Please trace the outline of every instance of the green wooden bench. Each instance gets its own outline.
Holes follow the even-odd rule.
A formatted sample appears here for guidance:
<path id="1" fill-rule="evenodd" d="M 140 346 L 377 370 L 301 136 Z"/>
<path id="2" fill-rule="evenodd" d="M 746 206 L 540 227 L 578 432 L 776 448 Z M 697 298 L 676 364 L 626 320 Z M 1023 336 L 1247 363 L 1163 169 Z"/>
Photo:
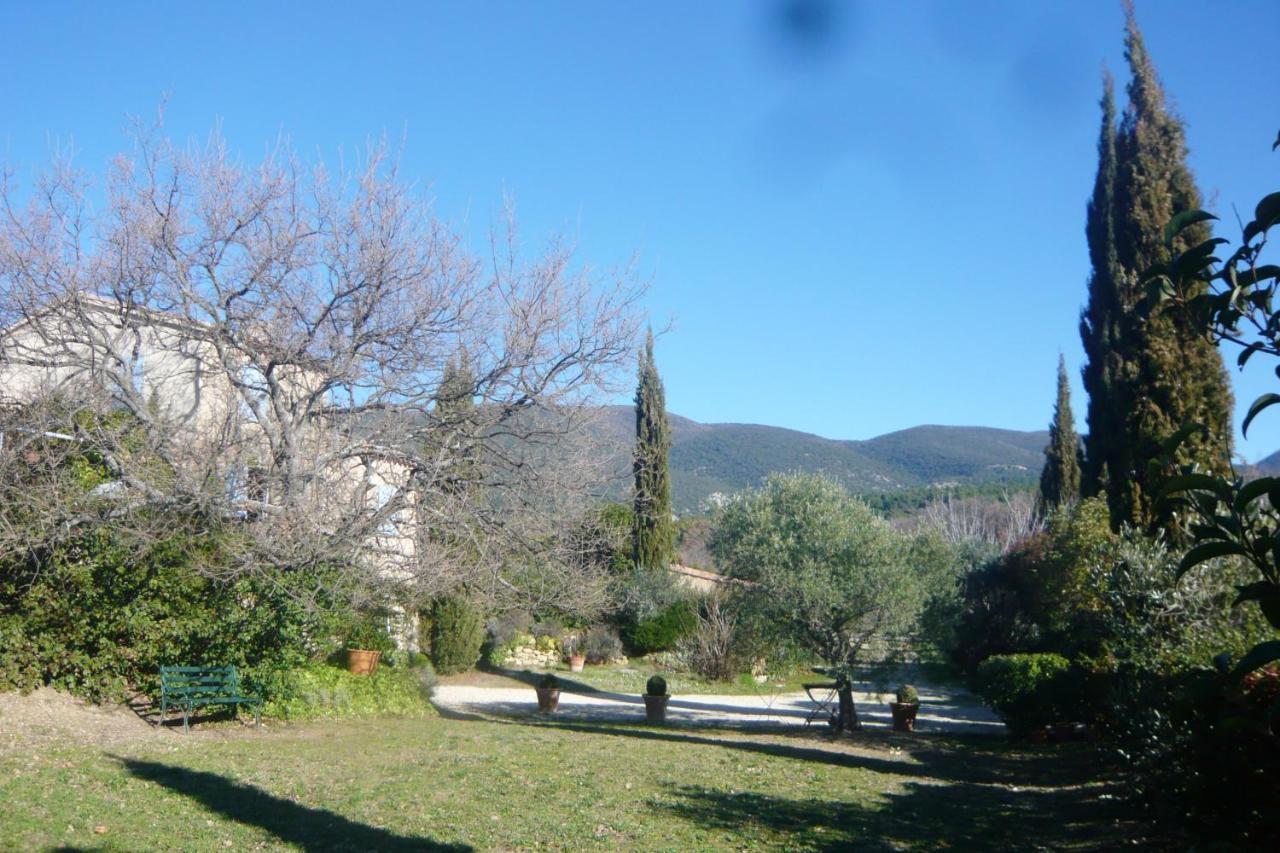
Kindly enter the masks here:
<path id="1" fill-rule="evenodd" d="M 172 666 L 162 666 L 160 670 L 161 688 L 161 708 L 159 725 L 163 725 L 170 707 L 181 708 L 183 713 L 184 732 L 189 732 L 189 716 L 197 707 L 218 704 L 238 706 L 244 704 L 252 705 L 255 713 L 255 726 L 260 726 L 261 698 L 242 693 L 236 668 L 232 666 L 216 667 Z"/>

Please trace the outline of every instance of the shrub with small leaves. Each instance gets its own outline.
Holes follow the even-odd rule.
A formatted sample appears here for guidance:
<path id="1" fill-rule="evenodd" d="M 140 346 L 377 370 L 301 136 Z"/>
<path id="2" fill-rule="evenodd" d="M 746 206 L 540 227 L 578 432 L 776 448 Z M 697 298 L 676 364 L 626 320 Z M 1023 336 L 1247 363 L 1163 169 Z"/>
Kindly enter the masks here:
<path id="1" fill-rule="evenodd" d="M 1074 693 L 1071 678 L 1071 663 L 1058 654 L 1013 654 L 993 656 L 983 661 L 978 667 L 975 679 L 976 689 L 1001 717 L 1014 736 L 1026 736 L 1039 729 L 1067 718 L 1070 714 L 1070 698 Z"/>
<path id="2" fill-rule="evenodd" d="M 344 641 L 346 649 L 373 651 L 388 653 L 395 649 L 395 644 L 385 626 L 385 616 L 375 613 L 360 614 L 346 632 Z"/>
<path id="3" fill-rule="evenodd" d="M 464 599 L 453 597 L 437 600 L 432 611 L 431 644 L 431 657 L 436 670 L 441 674 L 451 674 L 471 669 L 478 663 L 485 633 L 481 615 Z"/>
<path id="4" fill-rule="evenodd" d="M 903 685 L 899 687 L 896 695 L 898 704 L 910 705 L 919 704 L 919 697 L 918 692 L 914 686 L 908 685 Z"/>
<path id="5" fill-rule="evenodd" d="M 558 679 L 553 673 L 545 673 L 540 679 L 538 683 L 538 688 L 545 690 L 557 690 L 561 687 Z"/>
<path id="6" fill-rule="evenodd" d="M 653 616 L 628 625 L 626 629 L 627 639 L 634 652 L 642 654 L 671 650 L 683 639 L 694 633 L 698 627 L 698 616 L 695 604 L 688 600 L 680 600 L 663 609 Z"/>
<path id="7" fill-rule="evenodd" d="M 656 675 L 649 677 L 646 686 L 646 694 L 652 696 L 663 696 L 667 695 L 667 683 L 663 677 Z"/>

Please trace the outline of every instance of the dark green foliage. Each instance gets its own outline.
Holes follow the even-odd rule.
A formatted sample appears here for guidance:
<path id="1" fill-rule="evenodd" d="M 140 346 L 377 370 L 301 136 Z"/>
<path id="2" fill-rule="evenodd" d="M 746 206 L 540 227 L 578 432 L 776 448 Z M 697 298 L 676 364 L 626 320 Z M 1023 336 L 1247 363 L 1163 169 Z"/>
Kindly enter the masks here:
<path id="1" fill-rule="evenodd" d="M 546 673 L 539 679 L 538 688 L 545 690 L 557 690 L 561 687 L 558 679 L 553 673 Z"/>
<path id="2" fill-rule="evenodd" d="M 946 650 L 954 662 L 969 673 L 986 657 L 1017 652 L 1056 651 L 1072 657 L 1098 654 L 1109 635 L 1107 626 L 1101 623 L 1098 578 L 1117 558 L 1120 539 L 1111 533 L 1106 507 L 1101 498 L 1091 498 L 1074 505 L 1061 506 L 1047 517 L 1046 528 L 968 575 L 964 581 L 964 600 L 955 634 L 955 644 Z"/>
<path id="3" fill-rule="evenodd" d="M 1045 463 L 1041 474 L 1039 491 L 1041 507 L 1049 509 L 1065 503 L 1073 503 L 1079 498 L 1082 460 L 1080 442 L 1074 427 L 1074 418 L 1070 402 L 1070 388 L 1064 359 L 1060 354 L 1057 383 L 1057 395 L 1049 433 L 1049 442 L 1045 449 Z"/>
<path id="4" fill-rule="evenodd" d="M 975 677 L 975 688 L 1003 719 L 1014 736 L 1023 737 L 1054 723 L 1071 720 L 1071 700 L 1073 693 L 1071 662 L 1060 655 L 1048 653 L 1002 655 L 990 657 L 978 666 Z"/>
<path id="5" fill-rule="evenodd" d="M 625 635 L 629 645 L 638 655 L 671 650 L 683 639 L 689 636 L 697 629 L 698 623 L 696 607 L 692 601 L 684 600 L 675 602 L 653 616 L 626 626 Z"/>
<path id="6" fill-rule="evenodd" d="M 649 678 L 646 684 L 646 694 L 652 696 L 662 696 L 667 695 L 667 682 L 661 676 L 655 675 Z"/>
<path id="7" fill-rule="evenodd" d="M 1262 671 L 1244 683 L 1202 667 L 1161 674 L 1139 669 L 1127 673 L 1112 694 L 1118 710 L 1106 731 L 1134 773 L 1135 792 L 1155 814 L 1172 825 L 1187 826 L 1193 835 L 1224 849 L 1271 849 L 1280 831 L 1280 739 L 1268 723 L 1267 707 L 1280 696 L 1280 672 Z"/>
<path id="8" fill-rule="evenodd" d="M 663 385 L 655 364 L 653 337 L 650 331 L 640 361 L 638 386 L 635 399 L 636 439 L 633 460 L 634 484 L 634 523 L 633 560 L 637 566 L 649 569 L 665 569 L 673 560 L 675 552 L 675 530 L 672 515 L 669 459 L 671 440 Z"/>
<path id="9" fill-rule="evenodd" d="M 1103 128 L 1099 144 L 1099 168 L 1086 226 L 1093 269 L 1081 330 L 1087 360 L 1083 375 L 1090 398 L 1085 494 L 1106 493 L 1113 525 L 1130 524 L 1150 530 L 1157 521 L 1153 506 L 1164 480 L 1149 463 L 1162 459 L 1162 441 L 1186 422 L 1205 424 L 1206 432 L 1181 446 L 1178 459 L 1217 473 L 1227 472 L 1231 451 L 1231 391 L 1220 356 L 1202 328 L 1177 312 L 1140 310 L 1147 270 L 1167 262 L 1174 252 L 1199 243 L 1210 234 L 1202 220 L 1171 242 L 1164 239 L 1164 225 L 1177 213 L 1199 208 L 1200 196 L 1186 162 L 1185 132 L 1180 121 L 1166 110 L 1164 95 L 1130 8 L 1127 21 L 1126 54 L 1131 73 L 1127 107 L 1118 128 L 1113 127 L 1114 109 L 1109 82 L 1103 100 Z"/>
<path id="10" fill-rule="evenodd" d="M 216 570 L 222 556 L 219 537 L 181 532 L 184 526 L 175 518 L 172 536 L 144 546 L 126 542 L 111 528 L 91 529 L 18 559 L 0 562 L 0 640 L 5 643 L 0 663 L 0 690 L 30 690 L 45 683 L 94 700 L 121 699 L 132 685 L 151 692 L 157 684 L 160 665 L 236 665 L 248 687 L 258 687 L 272 670 L 300 665 L 312 654 L 325 651 L 314 638 L 328 636 L 332 624 L 292 595 L 304 584 L 304 578 L 248 576 L 226 584 L 201 573 L 200 569 Z"/>
<path id="11" fill-rule="evenodd" d="M 485 634 L 483 617 L 466 599 L 451 596 L 439 600 L 433 605 L 431 615 L 431 658 L 437 672 L 444 675 L 471 670 L 478 663 Z"/>
<path id="12" fill-rule="evenodd" d="M 973 673 L 980 662 L 991 656 L 1041 649 L 1043 630 L 1040 620 L 1040 595 L 1035 580 L 1035 567 L 1043 562 L 1049 543 L 1047 534 L 1037 534 L 967 575 L 963 581 L 963 601 L 952 643 L 945 649 L 952 662 L 966 672 Z"/>
<path id="13" fill-rule="evenodd" d="M 901 685 L 896 694 L 897 702 L 901 704 L 919 704 L 919 696 L 918 692 L 914 686 L 908 685 Z"/>
<path id="14" fill-rule="evenodd" d="M 344 639 L 346 649 L 386 652 L 394 650 L 395 645 L 386 628 L 386 616 L 379 613 L 359 614 L 345 632 Z"/>
<path id="15" fill-rule="evenodd" d="M 1230 635 L 1216 638 L 1222 650 L 1214 659 L 1217 674 L 1187 672 L 1181 675 L 1197 689 L 1173 690 L 1174 678 L 1149 678 L 1140 698 L 1164 699 L 1171 710 L 1138 718 L 1120 734 L 1135 761 L 1149 771 L 1149 795 L 1188 816 L 1203 837 L 1260 847 L 1273 846 L 1280 828 L 1280 672 L 1273 662 L 1280 659 L 1280 493 L 1280 478 L 1224 476 L 1187 462 L 1178 445 L 1203 435 L 1203 427 L 1188 420 L 1166 445 L 1172 458 L 1166 461 L 1167 493 L 1161 507 L 1171 519 L 1189 521 L 1192 545 L 1176 568 L 1184 587 L 1205 582 L 1234 585 L 1236 594 L 1218 597 L 1219 611 L 1249 614 L 1266 622 L 1265 629 L 1252 634 L 1253 647 L 1241 650 Z M 1241 348 L 1237 363 L 1242 366 L 1260 353 L 1280 359 L 1280 313 L 1274 308 L 1280 268 L 1261 260 L 1268 233 L 1280 223 L 1280 192 L 1273 192 L 1256 203 L 1253 219 L 1243 226 L 1239 246 L 1221 263 L 1215 255 L 1226 240 L 1194 240 L 1208 213 L 1193 211 L 1169 221 L 1166 234 L 1170 247 L 1191 246 L 1152 272 L 1152 310 L 1171 311 Z M 1242 428 L 1280 400 L 1270 392 L 1253 401 Z M 1231 576 L 1245 566 L 1243 577 Z"/>
<path id="16" fill-rule="evenodd" d="M 465 351 L 458 358 L 449 360 L 436 395 L 436 403 L 432 411 L 437 434 L 446 446 L 432 449 L 445 454 L 453 460 L 442 486 L 447 493 L 462 494 L 475 486 L 481 477 L 475 451 L 475 406 L 476 380 Z"/>

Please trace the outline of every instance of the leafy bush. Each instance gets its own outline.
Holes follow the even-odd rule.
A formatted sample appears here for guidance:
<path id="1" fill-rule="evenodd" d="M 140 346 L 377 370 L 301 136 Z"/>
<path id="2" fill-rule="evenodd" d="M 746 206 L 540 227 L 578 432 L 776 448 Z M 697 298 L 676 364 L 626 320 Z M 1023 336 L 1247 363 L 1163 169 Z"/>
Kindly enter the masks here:
<path id="1" fill-rule="evenodd" d="M 123 699 L 131 687 L 157 694 L 160 665 L 237 665 L 248 684 L 272 670 L 300 665 L 313 655 L 327 651 L 315 638 L 334 636 L 334 620 L 323 609 L 303 607 L 294 584 L 334 588 L 327 580 L 301 576 L 248 576 L 229 583 L 212 579 L 224 554 L 217 534 L 189 534 L 181 519 L 174 518 L 172 536 L 153 542 L 131 542 L 109 527 L 89 529 L 24 557 L 0 557 L 0 637 L 6 645 L 0 664 L 0 689 L 28 690 L 46 684 L 95 701 Z"/>
<path id="2" fill-rule="evenodd" d="M 612 659 L 619 657 L 623 654 L 622 642 L 615 630 L 607 626 L 599 625 L 589 629 L 583 637 L 582 646 L 582 652 L 589 663 L 606 663 Z"/>
<path id="3" fill-rule="evenodd" d="M 626 637 L 630 646 L 636 653 L 643 654 L 671 650 L 683 639 L 694 633 L 698 626 L 698 615 L 695 605 L 690 601 L 681 599 L 651 617 L 627 626 Z"/>
<path id="4" fill-rule="evenodd" d="M 431 640 L 431 658 L 436 670 L 441 674 L 450 674 L 465 671 L 474 667 L 479 660 L 485 633 L 481 616 L 466 600 L 455 597 L 447 597 L 437 601 L 432 609 Z"/>
<path id="5" fill-rule="evenodd" d="M 646 694 L 652 696 L 662 696 L 667 695 L 667 682 L 662 676 L 654 675 L 647 680 L 646 687 Z"/>
<path id="6" fill-rule="evenodd" d="M 344 644 L 347 649 L 374 651 L 385 653 L 392 651 L 396 646 L 385 626 L 385 616 L 374 613 L 359 615 L 345 632 Z"/>
<path id="7" fill-rule="evenodd" d="M 434 686 L 434 670 L 431 664 L 429 657 L 419 652 L 404 650 L 395 650 L 383 655 L 380 661 L 383 665 L 410 669 L 431 671 L 432 686 Z"/>
<path id="8" fill-rule="evenodd" d="M 538 688 L 546 690 L 556 690 L 560 688 L 560 684 L 558 679 L 553 673 L 546 673 L 539 679 Z"/>
<path id="9" fill-rule="evenodd" d="M 1035 534 L 963 579 L 964 600 L 949 655 L 954 663 L 971 674 L 979 662 L 991 656 L 1025 652 L 1052 651 L 1072 657 L 1099 654 L 1108 639 L 1107 627 L 1099 621 L 1101 589 L 1095 583 L 1097 575 L 1115 562 L 1121 540 L 1111 532 L 1105 502 L 1098 497 L 1056 510 L 1047 521 L 1046 530 Z"/>
<path id="10" fill-rule="evenodd" d="M 914 686 L 908 685 L 901 685 L 896 694 L 896 699 L 899 704 L 919 704 L 919 696 L 918 692 Z"/>
<path id="11" fill-rule="evenodd" d="M 987 659 L 978 666 L 975 678 L 975 688 L 1001 717 L 1014 736 L 1025 736 L 1043 727 L 1064 720 L 1068 714 L 1064 697 L 1070 694 L 1071 663 L 1058 654 L 1014 654 L 995 656 Z"/>
<path id="12" fill-rule="evenodd" d="M 429 664 L 415 667 L 381 667 L 371 676 L 355 676 L 337 667 L 321 663 L 314 663 L 291 669 L 278 671 L 266 676 L 258 686 L 264 697 L 263 716 L 292 720 L 331 719 L 384 715 L 421 716 L 434 713 L 429 701 L 430 688 L 435 684 L 435 675 Z"/>

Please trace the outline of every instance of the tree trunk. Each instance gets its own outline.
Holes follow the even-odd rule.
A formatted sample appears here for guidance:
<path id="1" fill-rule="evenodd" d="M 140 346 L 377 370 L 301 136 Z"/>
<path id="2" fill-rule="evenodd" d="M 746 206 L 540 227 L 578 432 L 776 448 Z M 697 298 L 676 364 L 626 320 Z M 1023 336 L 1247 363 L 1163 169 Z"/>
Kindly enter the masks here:
<path id="1" fill-rule="evenodd" d="M 841 679 L 837 687 L 838 701 L 838 713 L 835 723 L 836 732 L 853 732 L 861 729 L 861 725 L 858 719 L 852 693 L 852 682 Z"/>

